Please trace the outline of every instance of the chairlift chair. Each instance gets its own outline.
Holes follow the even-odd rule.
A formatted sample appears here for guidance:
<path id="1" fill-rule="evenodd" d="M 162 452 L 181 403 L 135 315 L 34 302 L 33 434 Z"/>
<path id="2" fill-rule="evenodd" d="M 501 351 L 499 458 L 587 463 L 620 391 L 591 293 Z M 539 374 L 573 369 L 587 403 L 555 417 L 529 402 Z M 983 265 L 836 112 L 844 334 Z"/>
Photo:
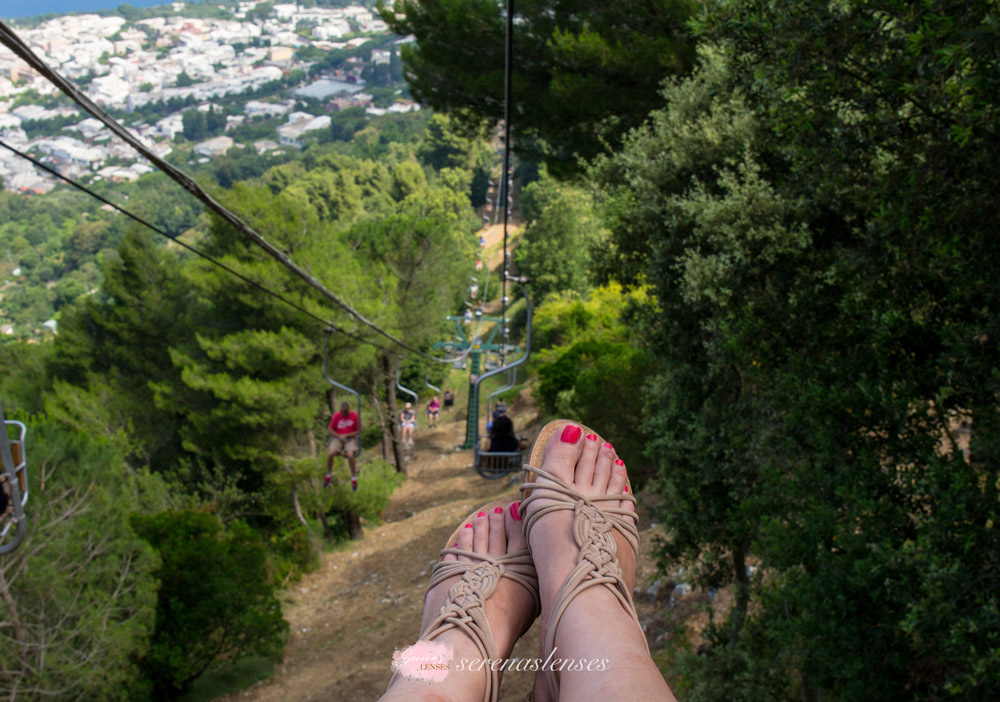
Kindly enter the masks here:
<path id="1" fill-rule="evenodd" d="M 498 479 L 522 469 L 524 461 L 524 454 L 522 450 L 507 452 L 496 452 L 484 450 L 483 445 L 485 438 L 484 434 L 479 434 L 473 448 L 474 468 L 481 477 L 488 479 Z M 508 274 L 508 278 L 522 283 L 522 288 L 526 304 L 526 329 L 524 353 L 517 361 L 484 373 L 477 379 L 472 388 L 472 396 L 471 407 L 478 407 L 480 385 L 487 379 L 508 372 L 508 384 L 491 393 L 487 398 L 487 411 L 485 419 L 489 419 L 489 401 L 496 395 L 513 387 L 517 367 L 526 363 L 529 357 L 531 348 L 532 306 L 524 284 L 528 281 L 523 278 L 514 278 Z"/>
<path id="2" fill-rule="evenodd" d="M 358 423 L 357 451 L 355 458 L 360 457 L 362 450 L 361 432 L 362 428 L 360 394 L 355 390 L 332 379 L 328 372 L 328 343 L 333 330 L 328 328 L 323 348 L 323 370 L 324 378 L 335 388 L 352 395 L 355 399 L 357 408 Z M 336 408 L 336 401 L 334 405 Z"/>
<path id="3" fill-rule="evenodd" d="M 4 429 L 0 433 L 0 540 L 6 538 L 13 528 L 15 533 L 7 543 L 0 541 L 0 555 L 14 550 L 26 537 L 27 525 L 24 510 L 29 494 L 26 463 L 25 446 L 26 426 L 20 421 L 6 420 L 0 404 L 0 421 Z"/>

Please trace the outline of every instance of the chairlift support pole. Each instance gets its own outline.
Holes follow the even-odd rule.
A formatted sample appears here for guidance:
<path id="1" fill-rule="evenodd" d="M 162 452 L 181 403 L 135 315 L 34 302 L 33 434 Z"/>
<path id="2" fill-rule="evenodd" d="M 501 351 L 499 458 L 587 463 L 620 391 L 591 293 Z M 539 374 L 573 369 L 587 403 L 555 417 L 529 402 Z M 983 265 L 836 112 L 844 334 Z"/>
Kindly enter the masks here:
<path id="1" fill-rule="evenodd" d="M 396 376 L 396 388 L 412 397 L 415 410 L 418 403 L 418 395 L 413 391 L 401 385 L 400 380 L 400 369 L 397 363 Z"/>
<path id="2" fill-rule="evenodd" d="M 434 385 L 429 382 L 429 378 L 425 375 L 425 383 L 426 387 L 435 391 L 438 395 L 442 395 L 442 389 Z"/>
<path id="3" fill-rule="evenodd" d="M 490 402 L 494 397 L 511 389 L 516 385 L 516 377 L 518 369 L 508 367 L 509 370 L 506 384 L 499 387 L 487 396 L 486 400 L 487 402 L 487 410 L 489 412 Z"/>

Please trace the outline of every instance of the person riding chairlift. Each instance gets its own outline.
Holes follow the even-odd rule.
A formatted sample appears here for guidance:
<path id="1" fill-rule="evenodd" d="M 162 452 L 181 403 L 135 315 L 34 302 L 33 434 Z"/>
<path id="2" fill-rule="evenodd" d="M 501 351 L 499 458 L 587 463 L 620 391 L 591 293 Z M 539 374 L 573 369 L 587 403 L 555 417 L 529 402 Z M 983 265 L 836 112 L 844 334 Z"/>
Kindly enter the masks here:
<path id="1" fill-rule="evenodd" d="M 493 421 L 489 434 L 490 438 L 488 452 L 514 452 L 520 450 L 519 440 L 514 433 L 513 421 L 502 411 Z"/>
<path id="2" fill-rule="evenodd" d="M 416 426 L 416 413 L 413 411 L 411 402 L 406 402 L 404 409 L 400 414 L 400 424 L 402 431 L 402 438 L 403 444 L 414 445 L 413 436 Z"/>
<path id="3" fill-rule="evenodd" d="M 324 487 L 328 487 L 332 479 L 332 465 L 334 456 L 338 454 L 346 456 L 350 470 L 352 491 L 356 491 L 358 486 L 356 458 L 358 451 L 358 436 L 360 432 L 360 421 L 357 413 L 350 410 L 349 402 L 343 401 L 339 411 L 333 415 L 329 427 L 330 440 L 329 441 L 326 472 L 324 480 Z"/>

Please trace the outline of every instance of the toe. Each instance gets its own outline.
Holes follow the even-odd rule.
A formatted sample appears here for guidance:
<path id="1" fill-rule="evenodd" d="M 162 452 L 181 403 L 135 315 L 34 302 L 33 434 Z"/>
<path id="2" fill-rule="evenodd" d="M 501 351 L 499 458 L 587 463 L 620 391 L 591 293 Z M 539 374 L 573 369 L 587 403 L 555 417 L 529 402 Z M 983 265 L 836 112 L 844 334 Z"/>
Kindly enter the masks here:
<path id="1" fill-rule="evenodd" d="M 575 469 L 583 448 L 582 429 L 578 425 L 570 423 L 565 425 L 552 436 L 546 447 L 544 463 L 544 469 L 569 483 L 573 483 Z"/>
<path id="2" fill-rule="evenodd" d="M 612 467 L 615 456 L 614 450 L 612 444 L 608 443 L 604 443 L 598 452 L 593 475 L 592 484 L 595 493 L 600 494 L 608 494 L 609 481 L 612 474 Z"/>
<path id="3" fill-rule="evenodd" d="M 583 440 L 583 449 L 576 466 L 573 482 L 578 488 L 584 488 L 588 493 L 594 476 L 595 466 L 600 447 L 600 443 L 596 434 L 592 433 L 588 433 Z"/>
<path id="4" fill-rule="evenodd" d="M 483 511 L 479 511 L 473 521 L 473 546 L 472 550 L 478 554 L 484 554 L 488 553 L 489 541 L 489 522 L 487 513 Z"/>
<path id="5" fill-rule="evenodd" d="M 443 562 L 457 561 L 458 557 L 454 554 L 446 554 L 442 559 Z M 451 544 L 450 548 L 456 548 L 459 546 L 457 541 Z"/>
<path id="6" fill-rule="evenodd" d="M 606 494 L 620 494 L 625 492 L 627 478 L 627 474 L 623 460 L 619 458 L 615 458 L 609 465 L 610 475 L 607 485 Z"/>
<path id="7" fill-rule="evenodd" d="M 469 551 L 473 550 L 473 529 L 471 523 L 466 523 L 459 532 L 458 541 L 458 548 Z M 463 556 L 459 560 L 467 561 L 472 560 L 467 557 Z"/>
<path id="8" fill-rule="evenodd" d="M 512 552 L 522 550 L 527 548 L 523 533 L 523 523 L 522 518 L 519 512 L 520 502 L 514 502 L 505 511 L 504 515 L 507 538 L 507 552 Z"/>
<path id="9" fill-rule="evenodd" d="M 507 552 L 507 535 L 505 526 L 504 515 L 505 510 L 503 506 L 497 506 L 490 511 L 488 519 L 489 524 L 488 545 L 488 555 L 495 557 L 500 556 Z"/>

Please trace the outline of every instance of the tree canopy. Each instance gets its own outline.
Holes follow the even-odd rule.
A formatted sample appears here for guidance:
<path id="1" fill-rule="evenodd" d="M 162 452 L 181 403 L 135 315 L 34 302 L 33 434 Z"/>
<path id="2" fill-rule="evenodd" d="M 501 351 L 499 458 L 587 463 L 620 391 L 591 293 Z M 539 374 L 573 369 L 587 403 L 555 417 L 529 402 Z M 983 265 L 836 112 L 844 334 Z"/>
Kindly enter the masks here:
<path id="1" fill-rule="evenodd" d="M 626 130 L 639 125 L 657 104 L 657 87 L 666 76 L 686 73 L 693 59 L 693 44 L 685 27 L 694 5 L 686 0 L 663 2 L 593 2 L 589 0 L 528 0 L 515 3 L 512 126 L 518 150 L 527 160 L 544 159 L 554 174 L 566 175 L 580 172 L 580 159 L 588 159 L 619 142 Z M 416 42 L 402 46 L 404 74 L 415 97 L 437 110 L 447 111 L 472 130 L 503 118 L 505 17 L 504 4 L 490 0 L 398 0 L 378 3 L 381 16 L 398 35 L 414 35 Z"/>

